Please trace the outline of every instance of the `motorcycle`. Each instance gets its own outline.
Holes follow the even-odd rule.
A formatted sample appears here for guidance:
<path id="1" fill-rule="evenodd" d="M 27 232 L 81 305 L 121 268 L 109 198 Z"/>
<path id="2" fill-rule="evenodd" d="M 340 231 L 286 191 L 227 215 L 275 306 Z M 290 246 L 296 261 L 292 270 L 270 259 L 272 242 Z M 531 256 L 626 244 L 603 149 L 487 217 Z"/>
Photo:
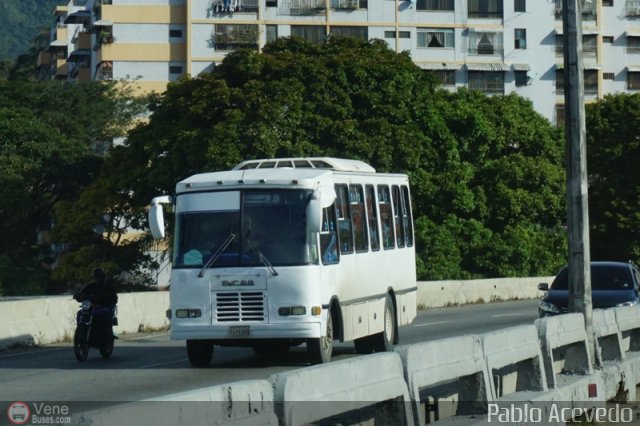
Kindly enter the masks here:
<path id="1" fill-rule="evenodd" d="M 86 299 L 81 302 L 81 306 L 76 315 L 76 329 L 74 335 L 74 353 L 77 360 L 81 362 L 86 360 L 91 347 L 97 348 L 103 358 L 107 358 L 111 356 L 114 346 L 115 337 L 112 330 L 112 326 L 117 324 L 117 311 L 116 307 L 111 308 L 95 306 L 90 300 Z M 110 316 L 104 316 L 105 310 L 109 310 Z M 95 321 L 97 313 L 99 316 L 99 321 Z"/>

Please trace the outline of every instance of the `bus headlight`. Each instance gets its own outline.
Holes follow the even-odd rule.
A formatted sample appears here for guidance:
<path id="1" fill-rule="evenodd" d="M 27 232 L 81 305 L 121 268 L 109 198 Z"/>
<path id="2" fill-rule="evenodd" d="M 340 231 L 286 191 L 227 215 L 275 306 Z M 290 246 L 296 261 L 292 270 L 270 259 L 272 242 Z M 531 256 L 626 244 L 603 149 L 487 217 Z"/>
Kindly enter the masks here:
<path id="1" fill-rule="evenodd" d="M 544 312 L 554 314 L 559 314 L 560 312 L 559 308 L 555 305 L 551 303 L 547 302 L 541 302 L 539 306 L 539 309 Z"/>
<path id="2" fill-rule="evenodd" d="M 200 309 L 176 309 L 175 314 L 176 318 L 197 318 L 201 317 L 202 313 Z"/>

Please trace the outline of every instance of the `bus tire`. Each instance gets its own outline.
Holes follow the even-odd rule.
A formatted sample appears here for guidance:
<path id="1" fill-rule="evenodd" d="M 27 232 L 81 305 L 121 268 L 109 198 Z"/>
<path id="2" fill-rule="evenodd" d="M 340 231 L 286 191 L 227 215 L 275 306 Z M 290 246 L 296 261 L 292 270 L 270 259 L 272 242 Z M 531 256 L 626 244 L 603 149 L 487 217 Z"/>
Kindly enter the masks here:
<path id="1" fill-rule="evenodd" d="M 333 330 L 334 326 L 331 311 L 328 311 L 327 316 L 327 325 L 326 336 L 314 339 L 309 339 L 307 342 L 307 351 L 313 364 L 328 363 L 331 359 L 333 347 Z"/>
<path id="2" fill-rule="evenodd" d="M 213 345 L 210 341 L 204 340 L 187 340 L 186 344 L 188 357 L 191 363 L 195 367 L 206 367 L 210 365 L 212 358 L 214 349 Z"/>
<path id="3" fill-rule="evenodd" d="M 374 335 L 372 341 L 373 339 L 374 348 L 376 352 L 384 352 L 391 351 L 393 347 L 393 343 L 395 339 L 395 335 L 397 328 L 394 305 L 391 296 L 387 294 L 385 302 L 384 314 L 383 316 L 384 328 L 382 332 Z"/>

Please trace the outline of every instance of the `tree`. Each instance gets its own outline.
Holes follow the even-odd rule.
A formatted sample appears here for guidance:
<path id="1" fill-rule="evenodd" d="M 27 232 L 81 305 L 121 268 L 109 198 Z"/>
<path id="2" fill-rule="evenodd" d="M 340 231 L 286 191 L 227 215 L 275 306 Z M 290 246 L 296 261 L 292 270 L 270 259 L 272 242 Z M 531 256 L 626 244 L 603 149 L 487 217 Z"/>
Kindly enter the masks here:
<path id="1" fill-rule="evenodd" d="M 638 260 L 640 256 L 640 189 L 635 183 L 640 177 L 640 171 L 638 167 L 640 156 L 640 95 L 636 94 L 607 95 L 603 100 L 587 105 L 587 153 L 589 184 L 589 207 L 591 244 L 591 257 L 595 260 Z"/>
<path id="2" fill-rule="evenodd" d="M 125 116 L 133 112 L 135 103 L 121 95 L 114 86 L 98 83 L 69 85 L 56 82 L 6 82 L 0 82 L 0 144 L 0 191 L 5 201 L 0 208 L 0 222 L 3 238 L 0 244 L 0 288 L 3 294 L 38 294 L 49 290 L 49 268 L 56 259 L 50 248 L 51 243 L 75 244 L 73 240 L 54 240 L 49 233 L 53 223 L 65 223 L 72 215 L 57 214 L 58 207 L 77 199 L 85 187 L 95 180 L 104 159 L 94 152 L 95 143 L 124 133 Z"/>
<path id="3" fill-rule="evenodd" d="M 244 159 L 283 156 L 324 155 L 362 159 L 382 171 L 407 172 L 412 182 L 420 279 L 444 279 L 551 273 L 565 260 L 564 218 L 564 178 L 560 132 L 532 109 L 531 103 L 517 96 L 491 97 L 464 90 L 454 94 L 438 89 L 434 79 L 414 65 L 407 53 L 396 54 L 382 41 L 365 42 L 337 37 L 324 44 L 311 44 L 295 38 L 280 39 L 266 46 L 263 52 L 239 51 L 231 53 L 211 74 L 182 78 L 152 102 L 150 120 L 132 131 L 126 144 L 111 154 L 105 173 L 121 176 L 121 193 L 131 194 L 130 204 L 142 213 L 152 196 L 174 191 L 176 181 L 198 172 L 227 169 Z"/>

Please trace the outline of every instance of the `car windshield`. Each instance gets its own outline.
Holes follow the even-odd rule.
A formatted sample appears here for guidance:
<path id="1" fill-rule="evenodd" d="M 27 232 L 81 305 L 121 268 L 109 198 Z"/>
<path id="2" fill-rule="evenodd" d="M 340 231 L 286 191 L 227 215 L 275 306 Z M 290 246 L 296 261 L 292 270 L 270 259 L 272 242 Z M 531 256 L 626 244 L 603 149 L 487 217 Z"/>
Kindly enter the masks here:
<path id="1" fill-rule="evenodd" d="M 299 265 L 311 263 L 306 238 L 306 208 L 311 192 L 307 190 L 246 190 L 242 192 L 240 208 L 226 210 L 181 212 L 177 217 L 173 268 L 201 268 L 208 263 L 215 253 L 220 250 L 216 259 L 209 267 L 262 266 L 269 263 L 275 266 L 281 265 Z"/>
<path id="2" fill-rule="evenodd" d="M 591 280 L 592 290 L 628 290 L 633 288 L 633 281 L 630 269 L 627 265 L 591 265 Z M 552 290 L 568 290 L 568 268 L 565 266 L 554 280 L 551 286 Z"/>

